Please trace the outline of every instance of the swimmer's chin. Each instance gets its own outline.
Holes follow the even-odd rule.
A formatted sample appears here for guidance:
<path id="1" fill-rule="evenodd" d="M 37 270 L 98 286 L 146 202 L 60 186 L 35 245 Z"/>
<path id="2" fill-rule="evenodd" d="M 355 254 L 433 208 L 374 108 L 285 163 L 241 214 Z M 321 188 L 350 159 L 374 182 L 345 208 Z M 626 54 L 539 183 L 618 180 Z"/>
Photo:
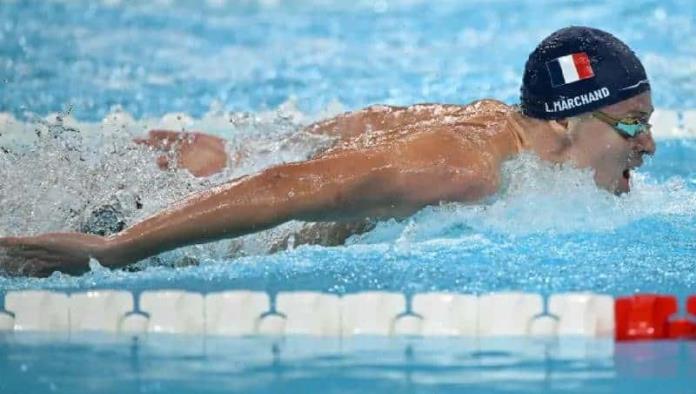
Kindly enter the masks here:
<path id="1" fill-rule="evenodd" d="M 616 189 L 614 192 L 614 194 L 618 197 L 623 196 L 621 195 L 628 194 L 630 191 L 630 187 L 626 189 Z"/>
<path id="2" fill-rule="evenodd" d="M 630 186 L 626 185 L 621 185 L 619 181 L 616 184 L 611 187 L 604 187 L 600 186 L 600 188 L 606 190 L 606 191 L 611 193 L 618 197 L 619 197 L 630 192 Z"/>
<path id="3" fill-rule="evenodd" d="M 624 171 L 624 172 L 615 177 L 611 181 L 607 182 L 605 181 L 603 182 L 596 178 L 595 177 L 595 182 L 598 187 L 607 191 L 617 196 L 629 193 L 631 190 L 630 181 L 631 175 L 629 171 Z"/>
<path id="4" fill-rule="evenodd" d="M 613 190 L 613 194 L 617 196 L 620 196 L 624 194 L 628 194 L 631 190 L 630 184 L 628 180 L 621 179 L 616 182 L 614 187 L 612 188 Z"/>

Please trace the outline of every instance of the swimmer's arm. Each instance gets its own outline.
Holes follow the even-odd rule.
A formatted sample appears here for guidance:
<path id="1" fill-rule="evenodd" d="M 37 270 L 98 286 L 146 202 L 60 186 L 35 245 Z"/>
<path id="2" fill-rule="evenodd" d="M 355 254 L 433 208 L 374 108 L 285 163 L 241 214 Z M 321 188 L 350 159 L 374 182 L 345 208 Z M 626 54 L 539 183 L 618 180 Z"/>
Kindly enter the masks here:
<path id="1" fill-rule="evenodd" d="M 95 258 L 105 267 L 118 268 L 157 254 L 183 246 L 239 236 L 263 230 L 293 219 L 312 221 L 333 221 L 358 217 L 362 218 L 383 214 L 397 213 L 397 208 L 404 208 L 395 194 L 393 179 L 399 172 L 383 154 L 363 152 L 344 152 L 344 153 L 303 162 L 277 166 L 253 175 L 240 178 L 210 190 L 196 194 L 119 233 L 107 238 L 82 233 L 54 233 L 23 237 L 0 237 L 0 276 L 4 273 L 23 275 L 46 276 L 55 271 L 78 274 L 87 271 L 90 257 Z"/>
<path id="2" fill-rule="evenodd" d="M 445 201 L 477 201 L 496 190 L 496 183 L 491 181 L 487 157 L 476 150 L 459 151 L 457 163 L 439 160 L 443 150 L 455 144 L 441 141 L 435 144 L 430 140 L 420 144 L 408 143 L 381 151 L 347 151 L 309 161 L 274 167 L 254 175 L 241 178 L 206 192 L 199 193 L 109 238 L 79 233 L 55 233 L 36 236 L 0 238 L 0 272 L 45 276 L 56 270 L 69 273 L 80 273 L 89 269 L 89 257 L 95 258 L 104 266 L 115 268 L 124 266 L 165 251 L 188 245 L 239 236 L 263 230 L 290 220 L 323 221 L 350 221 L 367 218 L 405 217 L 426 206 Z M 9 259 L 4 259 L 1 253 L 6 253 Z"/>
<path id="3" fill-rule="evenodd" d="M 188 245 L 244 235 L 270 228 L 289 220 L 318 221 L 337 221 L 363 219 L 367 217 L 401 217 L 409 215 L 428 205 L 444 200 L 478 200 L 485 192 L 475 172 L 466 171 L 462 174 L 445 171 L 406 171 L 384 154 L 367 155 L 363 152 L 351 152 L 341 155 L 271 168 L 256 175 L 245 177 L 207 192 L 200 193 L 110 238 L 98 259 L 102 264 L 113 267 L 123 266 L 165 251 Z"/>
<path id="4" fill-rule="evenodd" d="M 191 197 L 109 238 L 103 250 L 96 257 L 102 264 L 113 267 L 123 266 L 153 255 L 183 246 L 239 236 L 267 229 L 290 220 L 323 221 L 348 220 L 354 218 L 363 218 L 376 213 L 388 215 L 408 207 L 398 198 L 393 180 L 397 170 L 386 161 L 382 155 L 367 156 L 356 152 L 339 156 L 274 167 L 252 176 L 248 176 Z"/>

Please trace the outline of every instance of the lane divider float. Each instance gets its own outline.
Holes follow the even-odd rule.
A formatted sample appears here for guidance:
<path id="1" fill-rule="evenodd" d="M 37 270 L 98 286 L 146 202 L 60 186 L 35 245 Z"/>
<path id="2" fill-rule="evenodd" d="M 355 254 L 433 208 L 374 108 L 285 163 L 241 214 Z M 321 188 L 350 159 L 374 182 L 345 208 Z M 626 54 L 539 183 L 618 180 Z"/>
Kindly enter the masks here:
<path id="1" fill-rule="evenodd" d="M 499 292 L 480 295 L 435 292 L 415 294 L 409 297 L 401 293 L 372 291 L 342 295 L 305 291 L 279 293 L 272 297 L 264 292 L 237 290 L 204 294 L 182 290 L 143 291 L 136 300 L 131 292 L 115 290 L 98 290 L 68 294 L 54 291 L 29 290 L 7 292 L 4 298 L 4 311 L 0 309 L 0 331 L 86 332 L 93 331 L 141 335 L 148 333 L 188 334 L 221 336 L 294 335 L 329 337 L 349 337 L 363 335 L 388 336 L 529 337 L 559 337 L 614 338 L 618 341 L 685 339 L 696 340 L 696 294 L 687 299 L 683 316 L 678 314 L 678 300 L 674 295 L 638 294 L 615 299 L 607 295 L 591 293 L 560 293 L 545 298 L 538 294 L 518 292 Z"/>

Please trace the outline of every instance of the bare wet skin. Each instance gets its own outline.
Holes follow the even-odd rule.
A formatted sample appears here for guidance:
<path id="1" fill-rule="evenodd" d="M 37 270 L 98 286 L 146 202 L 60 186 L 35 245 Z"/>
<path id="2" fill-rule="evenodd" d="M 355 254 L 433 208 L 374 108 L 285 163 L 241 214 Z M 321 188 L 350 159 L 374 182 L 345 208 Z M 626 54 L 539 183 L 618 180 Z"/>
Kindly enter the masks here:
<path id="1" fill-rule="evenodd" d="M 194 195 L 117 234 L 107 237 L 97 237 L 80 234 L 49 234 L 35 237 L 1 238 L 0 242 L 12 259 L 25 259 L 31 269 L 22 269 L 25 274 L 44 275 L 56 269 L 72 273 L 84 271 L 91 256 L 110 267 L 120 267 L 172 248 L 224 238 L 232 238 L 270 228 L 289 220 L 327 223 L 305 229 L 294 237 L 281 240 L 271 250 L 307 243 L 341 245 L 349 235 L 370 230 L 375 220 L 407 217 L 425 206 L 451 201 L 470 203 L 478 201 L 499 191 L 501 164 L 524 150 L 530 150 L 546 160 L 557 162 L 571 161 L 585 167 L 590 167 L 604 170 L 601 165 L 616 164 L 608 170 L 622 174 L 628 164 L 621 161 L 654 151 L 654 144 L 649 136 L 641 140 L 624 142 L 614 139 L 612 131 L 595 124 L 585 126 L 585 134 L 612 135 L 605 138 L 610 159 L 595 163 L 583 150 L 573 151 L 574 145 L 590 144 L 585 140 L 572 141 L 573 131 L 559 122 L 531 120 L 520 115 L 517 109 L 493 100 L 481 100 L 465 106 L 429 104 L 400 107 L 376 106 L 308 126 L 307 132 L 336 137 L 336 144 L 306 161 L 276 166 Z M 622 103 L 620 111 L 649 106 L 649 92 Z M 597 183 L 615 193 L 618 185 Z"/>
<path id="2" fill-rule="evenodd" d="M 407 140 L 415 140 L 439 133 L 451 133 L 458 139 L 462 136 L 472 144 L 480 145 L 482 153 L 488 140 L 501 141 L 500 147 L 495 152 L 511 155 L 521 150 L 523 145 L 522 136 L 509 126 L 507 119 L 512 108 L 493 100 L 484 100 L 466 106 L 433 104 L 421 104 L 408 107 L 399 107 L 378 105 L 311 125 L 306 128 L 307 132 L 333 136 L 337 139 L 334 145 L 316 155 L 311 159 L 318 159 L 349 150 L 363 150 L 379 148 L 388 149 L 394 144 L 402 143 Z M 286 249 L 288 245 L 297 246 L 307 244 L 330 246 L 342 245 L 349 237 L 370 231 L 375 227 L 376 221 L 369 218 L 351 222 L 310 223 L 302 228 L 299 232 L 285 236 L 269 249 L 271 253 Z M 450 162 L 442 145 L 430 143 L 428 148 L 440 154 L 442 162 Z M 242 246 L 233 239 L 230 250 L 232 256 L 241 255 Z"/>

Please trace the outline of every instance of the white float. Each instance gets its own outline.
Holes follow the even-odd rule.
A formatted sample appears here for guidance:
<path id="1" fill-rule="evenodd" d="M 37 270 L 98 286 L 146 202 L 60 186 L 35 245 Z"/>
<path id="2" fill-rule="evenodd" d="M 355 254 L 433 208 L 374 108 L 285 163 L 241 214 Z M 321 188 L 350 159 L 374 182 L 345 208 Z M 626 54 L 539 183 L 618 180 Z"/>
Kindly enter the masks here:
<path id="1" fill-rule="evenodd" d="M 241 291 L 226 291 L 228 292 L 210 293 L 205 298 L 206 320 L 206 330 L 207 334 L 240 336 L 245 335 L 253 335 L 257 333 L 260 318 L 263 313 L 269 311 L 270 303 L 268 295 L 263 292 Z"/>
<path id="2" fill-rule="evenodd" d="M 342 322 L 342 336 L 365 335 L 392 335 L 396 317 L 405 311 L 405 299 L 403 295 L 398 293 L 378 292 L 361 292 L 363 293 L 349 294 L 341 298 Z"/>
<path id="3" fill-rule="evenodd" d="M 321 336 L 339 336 L 341 333 L 341 302 L 339 296 L 314 292 L 287 292 L 283 293 L 279 293 L 276 298 L 276 310 L 286 316 L 285 329 L 285 334 L 297 334 Z"/>
<path id="4" fill-rule="evenodd" d="M 525 336 L 529 334 L 533 318 L 543 312 L 543 301 L 541 296 L 537 294 L 524 293 L 518 292 L 502 292 L 483 295 L 479 297 L 478 315 L 479 319 L 477 334 L 484 337 L 489 336 Z"/>
<path id="5" fill-rule="evenodd" d="M 19 331 L 70 331 L 69 319 L 68 296 L 62 293 L 47 291 L 33 290 L 27 291 L 16 291 L 8 292 L 5 297 L 5 309 L 14 314 L 14 330 Z"/>
<path id="6" fill-rule="evenodd" d="M 203 296 L 197 293 L 177 290 L 164 290 L 162 291 L 151 291 L 143 292 L 140 297 L 140 309 L 149 315 L 148 332 L 192 334 L 201 334 L 205 332 L 204 303 Z"/>
<path id="7" fill-rule="evenodd" d="M 412 302 L 412 308 L 413 312 L 423 317 L 423 335 L 436 336 L 475 336 L 477 332 L 478 320 L 478 300 L 476 296 L 471 295 L 448 293 L 424 293 L 414 295 Z"/>
<path id="8" fill-rule="evenodd" d="M 113 291 L 106 290 L 102 291 L 92 291 L 72 294 L 69 298 L 70 326 L 70 331 L 100 331 L 115 332 L 119 331 L 122 320 L 128 312 L 133 311 L 133 297 L 130 292 L 122 291 Z"/>

